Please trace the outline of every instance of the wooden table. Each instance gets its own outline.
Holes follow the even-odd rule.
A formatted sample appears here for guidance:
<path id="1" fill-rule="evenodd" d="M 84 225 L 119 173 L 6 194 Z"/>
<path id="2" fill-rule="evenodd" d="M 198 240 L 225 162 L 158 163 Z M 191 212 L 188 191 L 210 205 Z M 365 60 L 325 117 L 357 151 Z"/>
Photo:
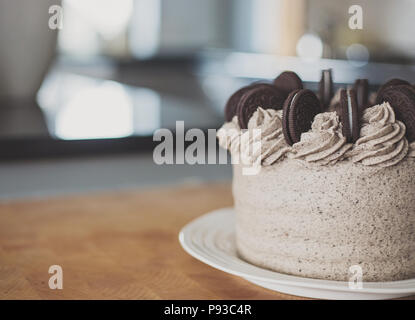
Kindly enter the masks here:
<path id="1" fill-rule="evenodd" d="M 53 198 L 0 204 L 0 299 L 297 299 L 298 297 L 277 293 L 254 285 L 238 277 L 230 275 L 201 263 L 184 252 L 178 241 L 179 230 L 192 219 L 211 210 L 232 205 L 230 186 L 226 184 L 215 184 L 165 188 L 149 191 L 136 191 Z M 63 290 L 51 290 L 48 285 L 49 277 L 48 269 L 52 265 L 60 265 L 63 270 Z"/>

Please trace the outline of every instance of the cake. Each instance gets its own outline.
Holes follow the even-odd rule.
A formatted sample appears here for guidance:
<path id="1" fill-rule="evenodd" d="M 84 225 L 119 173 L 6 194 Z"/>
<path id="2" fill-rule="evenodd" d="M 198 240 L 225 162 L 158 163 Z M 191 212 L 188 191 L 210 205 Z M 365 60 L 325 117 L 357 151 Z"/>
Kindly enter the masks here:
<path id="1" fill-rule="evenodd" d="M 232 101 L 238 105 L 226 106 L 228 119 L 217 134 L 220 146 L 230 151 L 233 165 L 233 180 L 232 187 L 236 217 L 236 245 L 239 256 L 249 263 L 285 274 L 318 279 L 348 281 L 350 266 L 361 266 L 363 281 L 391 281 L 415 278 L 415 144 L 414 131 L 415 90 L 408 85 L 391 86 L 377 95 L 376 105 L 357 105 L 355 101 L 373 101 L 367 97 L 363 99 L 354 97 L 357 91 L 369 95 L 367 90 L 345 90 L 335 98 L 331 97 L 330 106 L 316 105 L 315 99 L 299 101 L 304 90 L 297 84 L 291 95 L 281 90 L 286 99 L 284 105 L 272 105 L 270 98 L 263 98 L 264 90 L 251 101 L 248 96 L 255 96 L 255 88 L 246 91 L 237 99 Z M 258 165 L 260 170 L 253 174 L 246 174 L 243 168 Z M 325 92 L 333 92 L 332 88 L 321 89 Z M 241 122 L 244 112 L 250 115 Z M 328 81 L 321 81 L 319 85 L 327 85 Z M 254 134 L 258 129 L 262 134 Z M 273 85 L 278 89 L 276 80 Z"/>

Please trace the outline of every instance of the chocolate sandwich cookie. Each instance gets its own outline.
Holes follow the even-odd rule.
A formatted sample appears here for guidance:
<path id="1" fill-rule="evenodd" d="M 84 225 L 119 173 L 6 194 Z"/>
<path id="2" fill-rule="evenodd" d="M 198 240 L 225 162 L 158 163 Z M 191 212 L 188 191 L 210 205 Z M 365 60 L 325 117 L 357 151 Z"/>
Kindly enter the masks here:
<path id="1" fill-rule="evenodd" d="M 319 86 L 319 97 L 324 110 L 325 110 L 329 107 L 331 100 L 333 96 L 333 86 L 332 73 L 332 69 L 328 69 L 326 70 L 322 70 L 321 81 L 320 79 Z"/>
<path id="2" fill-rule="evenodd" d="M 357 104 L 359 111 L 361 115 L 363 111 L 368 105 L 369 101 L 369 84 L 368 79 L 357 79 L 354 84 L 353 89 L 355 90 L 357 98 Z"/>
<path id="3" fill-rule="evenodd" d="M 225 107 L 225 120 L 228 122 L 232 121 L 232 118 L 236 115 L 237 111 L 237 106 L 243 94 L 251 89 L 259 86 L 264 84 L 266 85 L 270 85 L 269 83 L 259 82 L 255 82 L 247 86 L 241 88 L 232 94 L 228 100 L 227 101 Z"/>
<path id="4" fill-rule="evenodd" d="M 246 91 L 250 90 L 251 86 L 250 85 L 241 88 L 232 94 L 228 100 L 227 101 L 225 107 L 225 120 L 228 122 L 232 121 L 232 119 L 236 113 L 237 109 L 237 105 L 240 100 L 242 96 Z"/>
<path id="5" fill-rule="evenodd" d="M 295 72 L 289 71 L 283 71 L 274 81 L 274 85 L 288 96 L 292 91 L 300 89 L 303 89 L 303 84 L 301 79 Z"/>
<path id="6" fill-rule="evenodd" d="M 243 94 L 237 106 L 237 112 L 239 124 L 242 129 L 247 129 L 248 122 L 251 117 L 258 107 L 265 109 L 273 109 L 278 110 L 282 108 L 284 102 L 285 94 L 273 85 L 269 84 L 259 84 L 252 87 L 247 91 Z"/>
<path id="7" fill-rule="evenodd" d="M 302 133 L 307 131 L 311 128 L 312 122 L 317 114 L 322 112 L 320 101 L 312 91 L 307 89 L 299 89 L 290 93 L 284 103 L 283 110 L 283 117 L 282 121 L 283 127 L 283 132 L 286 142 L 290 145 L 300 141 L 301 135 Z"/>
<path id="8" fill-rule="evenodd" d="M 402 79 L 394 78 L 389 80 L 380 87 L 377 93 L 376 104 L 382 103 L 381 102 L 381 100 L 377 97 L 380 97 L 383 91 L 389 88 L 390 87 L 402 85 L 409 85 L 411 84 L 407 81 Z"/>
<path id="9" fill-rule="evenodd" d="M 356 142 L 359 137 L 360 133 L 360 126 L 359 122 L 360 118 L 360 114 L 359 112 L 356 93 L 354 89 L 341 90 L 340 104 L 337 107 L 336 111 L 339 117 L 342 124 L 342 133 L 346 138 L 348 142 Z"/>
<path id="10" fill-rule="evenodd" d="M 412 86 L 408 85 L 400 85 L 398 86 L 392 86 L 386 89 L 381 92 L 377 99 L 379 103 L 388 102 L 394 110 L 396 118 L 404 123 L 406 127 L 406 136 L 409 142 L 415 141 L 415 90 Z"/>

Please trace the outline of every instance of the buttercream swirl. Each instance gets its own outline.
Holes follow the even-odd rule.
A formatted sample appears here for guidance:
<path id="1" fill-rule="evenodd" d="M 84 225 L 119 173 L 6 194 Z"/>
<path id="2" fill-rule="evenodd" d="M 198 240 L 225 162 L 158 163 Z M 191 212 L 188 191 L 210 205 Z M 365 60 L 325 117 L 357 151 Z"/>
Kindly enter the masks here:
<path id="1" fill-rule="evenodd" d="M 230 122 L 227 122 L 218 130 L 217 135 L 219 146 L 227 150 L 229 150 L 232 155 L 235 156 L 239 154 L 240 146 L 240 139 L 241 131 L 239 125 L 237 116 L 234 116 Z"/>
<path id="2" fill-rule="evenodd" d="M 302 134 L 300 142 L 296 143 L 292 146 L 292 157 L 321 165 L 328 165 L 333 164 L 344 158 L 346 153 L 353 145 L 346 143 L 346 138 L 343 136 L 339 119 L 335 112 L 325 112 L 315 116 L 312 127 L 309 131 Z"/>
<path id="3" fill-rule="evenodd" d="M 361 122 L 360 137 L 354 145 L 348 143 L 342 133 L 342 126 L 336 112 L 327 112 L 316 115 L 309 131 L 302 134 L 300 141 L 291 147 L 286 143 L 282 130 L 282 110 L 264 109 L 258 108 L 249 121 L 247 130 L 241 130 L 239 126 L 237 116 L 233 117 L 232 121 L 226 123 L 218 130 L 217 135 L 220 146 L 230 151 L 231 155 L 246 164 L 261 163 L 262 166 L 270 166 L 288 154 L 290 158 L 300 159 L 310 163 L 322 165 L 330 165 L 347 158 L 354 162 L 369 166 L 389 167 L 396 164 L 407 156 L 415 159 L 415 141 L 409 144 L 405 136 L 406 126 L 401 122 L 396 120 L 394 111 L 389 103 L 385 103 L 368 108 L 364 111 Z"/>
<path id="4" fill-rule="evenodd" d="M 277 111 L 272 109 L 263 110 L 260 106 L 251 117 L 248 123 L 248 130 L 243 133 L 241 137 L 241 157 L 244 163 L 260 163 L 264 166 L 268 166 L 271 165 L 284 156 L 290 149 L 284 138 L 282 131 L 282 110 Z"/>
<path id="5" fill-rule="evenodd" d="M 362 124 L 360 132 L 360 137 L 356 142 L 352 150 L 348 154 L 353 162 L 359 162 L 364 165 L 386 167 L 394 165 L 401 161 L 407 155 L 409 148 L 407 139 L 405 137 L 406 128 L 403 123 L 395 119 L 395 114 L 392 108 L 388 102 L 387 102 L 365 109 L 362 119 Z"/>

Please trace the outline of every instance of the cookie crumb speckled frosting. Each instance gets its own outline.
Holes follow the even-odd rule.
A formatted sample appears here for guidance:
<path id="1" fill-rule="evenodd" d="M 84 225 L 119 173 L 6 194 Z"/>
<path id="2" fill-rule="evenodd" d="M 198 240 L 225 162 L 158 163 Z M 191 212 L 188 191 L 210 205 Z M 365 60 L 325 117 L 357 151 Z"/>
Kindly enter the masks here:
<path id="1" fill-rule="evenodd" d="M 334 164 L 338 161 L 343 159 L 346 152 L 353 146 L 346 142 L 346 138 L 343 136 L 338 116 L 335 112 L 326 112 L 316 116 L 310 131 L 302 134 L 301 141 L 293 145 L 292 150 L 294 154 L 293 157 L 297 159 L 302 159 L 308 162 L 325 165 L 326 164 Z"/>
<path id="2" fill-rule="evenodd" d="M 406 129 L 403 123 L 395 119 L 395 115 L 393 110 L 389 103 L 385 103 L 366 109 L 362 117 L 363 123 L 360 133 L 360 137 L 356 142 L 353 151 L 349 154 L 353 162 L 360 162 L 365 165 L 378 165 L 384 167 L 395 165 L 401 161 L 407 154 L 409 149 L 408 142 L 405 136 Z"/>
<path id="3" fill-rule="evenodd" d="M 220 146 L 230 151 L 233 157 L 240 157 L 243 163 L 248 164 L 257 163 L 258 159 L 263 166 L 267 166 L 271 165 L 280 159 L 288 153 L 290 149 L 286 142 L 282 133 L 282 125 L 281 121 L 282 115 L 282 110 L 266 109 L 259 107 L 254 113 L 250 119 L 246 130 L 241 130 L 238 124 L 236 115 L 232 121 L 224 124 L 217 132 L 217 136 Z M 260 137 L 257 137 L 254 130 L 260 130 Z M 254 148 L 256 143 L 260 144 L 258 149 Z M 259 150 L 259 152 L 252 152 L 252 150 Z"/>
<path id="4" fill-rule="evenodd" d="M 232 121 L 226 123 L 218 130 L 217 135 L 219 146 L 225 149 L 230 151 L 233 157 L 237 156 L 239 154 L 240 146 L 240 141 L 241 129 L 240 129 L 237 116 L 233 116 Z"/>
<path id="5" fill-rule="evenodd" d="M 363 281 L 390 281 L 415 278 L 415 179 L 415 159 L 407 157 L 397 165 L 388 167 L 366 166 L 347 160 L 328 166 L 311 166 L 300 160 L 287 158 L 276 165 L 265 167 L 256 175 L 249 176 L 243 174 L 241 165 L 234 165 L 233 190 L 236 219 L 236 243 L 238 252 L 241 258 L 253 264 L 282 273 L 299 276 L 331 280 L 348 281 L 350 265 L 360 265 L 363 272 Z"/>

